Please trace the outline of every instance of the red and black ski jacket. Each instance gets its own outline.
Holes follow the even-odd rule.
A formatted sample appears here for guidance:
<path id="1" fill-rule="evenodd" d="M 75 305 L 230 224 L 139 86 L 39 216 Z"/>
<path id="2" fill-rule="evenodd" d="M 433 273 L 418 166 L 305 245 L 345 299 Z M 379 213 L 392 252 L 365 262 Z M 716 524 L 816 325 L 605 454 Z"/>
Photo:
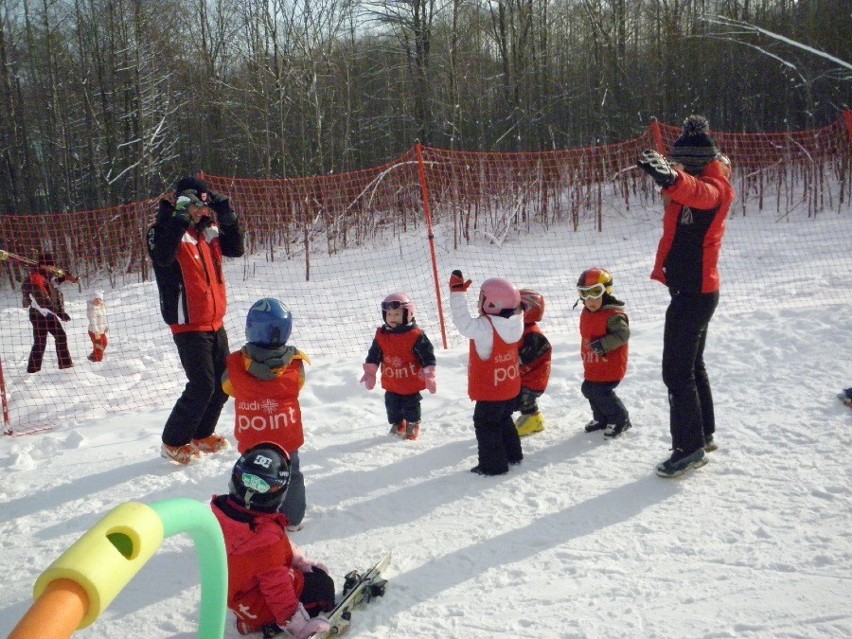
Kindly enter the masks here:
<path id="1" fill-rule="evenodd" d="M 550 342 L 543 334 L 537 323 L 525 324 L 524 333 L 519 350 L 521 383 L 522 387 L 535 391 L 543 392 L 546 388 L 549 380 L 551 370 L 552 350 Z"/>
<path id="2" fill-rule="evenodd" d="M 665 204 L 663 235 L 659 243 L 655 265 L 650 278 L 665 284 L 671 289 L 686 293 L 716 293 L 720 287 L 718 264 L 726 219 L 735 196 L 735 191 L 723 171 L 722 162 L 715 160 L 707 165 L 700 176 L 696 177 L 680 171 L 676 182 L 662 191 Z"/>
<path id="3" fill-rule="evenodd" d="M 148 250 L 152 260 L 159 293 L 160 307 L 163 318 L 174 334 L 188 332 L 213 332 L 222 327 L 227 306 L 225 284 L 222 267 L 222 257 L 241 257 L 244 252 L 243 232 L 238 219 L 231 225 L 218 225 L 206 216 L 196 224 L 187 223 L 187 218 L 173 215 L 173 204 L 162 199 L 157 220 L 150 228 L 147 235 Z"/>

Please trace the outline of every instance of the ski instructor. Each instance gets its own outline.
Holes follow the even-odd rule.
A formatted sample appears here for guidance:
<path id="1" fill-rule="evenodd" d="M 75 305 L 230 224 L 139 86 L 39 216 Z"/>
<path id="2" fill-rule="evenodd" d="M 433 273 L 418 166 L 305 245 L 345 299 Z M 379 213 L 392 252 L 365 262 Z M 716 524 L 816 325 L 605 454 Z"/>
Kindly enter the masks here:
<path id="1" fill-rule="evenodd" d="M 715 421 L 711 389 L 703 358 L 708 326 L 718 304 L 720 284 L 718 265 L 725 224 L 735 193 L 730 181 L 731 169 L 729 159 L 722 154 L 708 133 L 709 125 L 705 117 L 691 115 L 684 122 L 682 135 L 674 142 L 668 160 L 656 151 L 645 150 L 637 165 L 653 178 L 662 191 L 664 205 L 663 232 L 651 278 L 667 285 L 671 298 L 665 317 L 662 376 L 668 390 L 672 455 L 655 468 L 660 477 L 675 477 L 707 463 L 704 453 L 717 449 L 714 443 Z"/>
<path id="2" fill-rule="evenodd" d="M 162 433 L 162 456 L 180 464 L 189 464 L 203 453 L 213 453 L 228 447 L 228 441 L 214 432 L 223 406 L 227 399 L 220 382 L 229 352 L 228 340 L 223 321 L 226 310 L 226 292 L 221 257 L 241 257 L 244 253 L 244 235 L 238 218 L 231 206 L 228 196 L 211 191 L 207 183 L 196 177 L 187 177 L 178 181 L 175 188 L 176 200 L 174 205 L 166 198 L 160 201 L 157 219 L 147 232 L 148 250 L 153 263 L 162 316 L 171 329 L 187 379 L 186 387 L 174 406 Z"/>

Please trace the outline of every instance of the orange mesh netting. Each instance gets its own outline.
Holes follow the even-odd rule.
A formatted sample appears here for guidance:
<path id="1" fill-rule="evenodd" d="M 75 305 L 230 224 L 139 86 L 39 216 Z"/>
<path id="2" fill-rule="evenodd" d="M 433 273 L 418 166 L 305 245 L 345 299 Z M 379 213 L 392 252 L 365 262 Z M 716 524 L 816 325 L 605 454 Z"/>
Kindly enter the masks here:
<path id="1" fill-rule="evenodd" d="M 463 342 L 441 315 L 447 307 L 446 279 L 455 267 L 477 282 L 493 276 L 506 276 L 519 286 L 535 288 L 547 297 L 547 331 L 576 334 L 575 283 L 581 270 L 600 265 L 614 272 L 617 294 L 629 304 L 631 325 L 662 321 L 667 299 L 666 288 L 648 280 L 661 230 L 662 205 L 652 180 L 633 167 L 642 148 L 668 149 L 682 129 L 654 122 L 643 136 L 614 145 L 538 153 L 490 153 L 453 151 L 417 146 L 387 165 L 350 173 L 297 179 L 240 179 L 205 175 L 214 190 L 228 193 L 246 232 L 246 256 L 225 261 L 230 310 L 225 320 L 233 350 L 242 344 L 245 312 L 256 299 L 267 296 L 298 300 L 292 342 L 313 357 L 351 354 L 355 380 L 380 317 L 378 305 L 383 295 L 401 289 L 416 299 L 419 320 L 438 350 Z M 41 372 L 25 373 L 33 336 L 19 288 L 32 266 L 14 258 L 0 262 L 0 357 L 6 431 L 18 434 L 141 407 L 171 408 L 185 381 L 169 331 L 157 312 L 157 293 L 145 244 L 145 234 L 156 213 L 157 198 L 103 210 L 33 217 L 0 215 L 0 249 L 31 260 L 44 251 L 53 252 L 57 266 L 79 277 L 79 283 L 62 285 L 71 322 L 65 322 L 74 368 L 59 371 L 53 338 L 49 338 Z M 793 306 L 809 302 L 798 294 L 824 282 L 838 302 L 852 302 L 849 273 L 852 237 L 848 230 L 852 117 L 848 115 L 823 129 L 782 133 L 711 133 L 721 150 L 733 159 L 736 196 L 721 261 L 725 301 L 721 313 L 751 311 L 763 304 Z M 92 346 L 87 333 L 86 299 L 92 289 L 104 289 L 109 319 L 109 343 L 103 363 L 88 362 Z M 66 384 L 51 383 L 58 376 L 75 375 L 75 394 L 68 397 Z M 726 272 L 727 256 L 737 256 L 738 272 Z"/>

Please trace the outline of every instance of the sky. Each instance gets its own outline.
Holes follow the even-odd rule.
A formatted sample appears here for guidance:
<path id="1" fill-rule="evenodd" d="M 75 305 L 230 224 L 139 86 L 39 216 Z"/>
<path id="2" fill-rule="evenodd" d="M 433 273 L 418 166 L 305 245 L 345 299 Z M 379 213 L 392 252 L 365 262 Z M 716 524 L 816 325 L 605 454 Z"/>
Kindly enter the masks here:
<path id="1" fill-rule="evenodd" d="M 706 466 L 673 481 L 656 477 L 653 467 L 669 455 L 668 409 L 660 369 L 665 289 L 647 289 L 660 215 L 653 206 L 639 226 L 650 243 L 643 254 L 611 250 L 617 295 L 632 309 L 629 369 L 617 392 L 630 412 L 633 429 L 614 442 L 582 430 L 591 413 L 580 391 L 582 369 L 572 288 L 578 274 L 551 259 L 535 264 L 538 281 L 563 285 L 563 300 L 548 292 L 554 313 L 540 322 L 554 349 L 552 380 L 540 403 L 547 429 L 523 440 L 525 461 L 502 477 L 477 477 L 468 471 L 477 462 L 471 403 L 466 396 L 467 346 L 450 325 L 450 345 L 444 350 L 426 303 L 422 312 L 437 354 L 438 393 L 424 396 L 421 438 L 410 442 L 388 436 L 381 390 L 367 391 L 357 382 L 389 281 L 380 277 L 358 282 L 361 307 L 322 298 L 341 294 L 333 287 L 294 286 L 283 294 L 298 324 L 290 343 L 311 345 L 314 356 L 301 397 L 307 440 L 300 453 L 307 486 L 308 509 L 303 529 L 292 536 L 310 557 L 327 564 L 340 590 L 345 572 L 370 565 L 391 549 L 386 596 L 355 612 L 349 637 L 447 638 L 852 637 L 852 507 L 848 453 L 852 435 L 852 411 L 834 398 L 852 379 L 848 284 L 841 280 L 844 295 L 810 295 L 802 259 L 831 259 L 848 268 L 849 205 L 822 220 L 764 224 L 756 250 L 739 249 L 737 235 L 755 216 L 732 218 L 721 259 L 728 282 L 793 236 L 804 237 L 822 250 L 775 260 L 779 276 L 772 292 L 727 284 L 707 339 L 706 359 L 716 402 L 718 448 Z M 120 343 L 107 356 L 97 382 L 108 394 L 112 376 L 123 391 L 111 398 L 112 409 L 35 434 L 0 438 L 0 581 L 0 635 L 7 635 L 32 603 L 32 585 L 50 563 L 115 507 L 132 500 L 148 504 L 181 496 L 203 502 L 226 491 L 235 449 L 181 468 L 158 457 L 161 429 L 179 391 L 180 381 L 139 407 L 123 376 L 144 365 L 121 357 Z M 187 638 L 197 636 L 200 590 L 197 551 L 188 535 L 170 536 L 94 624 L 74 636 L 122 639 Z M 311 341 L 304 320 L 326 304 L 337 304 L 340 323 L 373 326 L 338 341 Z M 96 379 L 81 361 L 72 374 L 44 369 L 53 402 L 73 397 Z M 155 326 L 162 322 L 149 296 L 112 295 L 111 309 Z M 166 335 L 146 342 L 146 364 L 176 371 L 174 345 Z M 451 259 L 478 283 L 490 275 L 481 249 L 455 253 Z M 233 404 L 228 402 L 217 431 L 233 440 Z M 509 264 L 504 252 L 501 267 L 529 281 L 528 264 Z M 246 305 L 259 291 L 241 292 L 233 285 L 234 306 Z M 240 317 L 231 317 L 231 346 L 241 346 Z M 347 276 L 345 261 L 315 265 Z M 2 320 L 24 313 L 11 297 Z M 83 302 L 72 294 L 68 303 L 75 313 Z M 225 637 L 238 637 L 230 615 Z"/>

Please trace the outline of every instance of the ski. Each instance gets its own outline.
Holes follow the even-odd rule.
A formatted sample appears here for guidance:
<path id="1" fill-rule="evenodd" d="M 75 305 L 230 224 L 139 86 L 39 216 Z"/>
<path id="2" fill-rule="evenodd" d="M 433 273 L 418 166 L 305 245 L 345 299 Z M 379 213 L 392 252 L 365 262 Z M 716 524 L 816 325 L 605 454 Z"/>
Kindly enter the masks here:
<path id="1" fill-rule="evenodd" d="M 388 551 L 376 564 L 364 573 L 354 570 L 348 573 L 345 578 L 342 597 L 333 610 L 322 614 L 331 626 L 330 630 L 313 635 L 311 639 L 325 639 L 345 633 L 350 626 L 352 609 L 362 604 L 370 603 L 374 598 L 384 596 L 387 580 L 381 577 L 381 573 L 389 565 L 392 552 Z"/>
<path id="2" fill-rule="evenodd" d="M 39 262 L 36 260 L 24 257 L 14 253 L 9 252 L 5 250 L 0 250 L 0 262 L 8 261 L 9 260 L 28 266 L 39 266 Z M 77 282 L 78 278 L 67 271 L 58 267 L 46 266 L 42 266 L 46 271 L 54 274 L 58 277 L 64 277 L 69 281 L 73 283 Z"/>

